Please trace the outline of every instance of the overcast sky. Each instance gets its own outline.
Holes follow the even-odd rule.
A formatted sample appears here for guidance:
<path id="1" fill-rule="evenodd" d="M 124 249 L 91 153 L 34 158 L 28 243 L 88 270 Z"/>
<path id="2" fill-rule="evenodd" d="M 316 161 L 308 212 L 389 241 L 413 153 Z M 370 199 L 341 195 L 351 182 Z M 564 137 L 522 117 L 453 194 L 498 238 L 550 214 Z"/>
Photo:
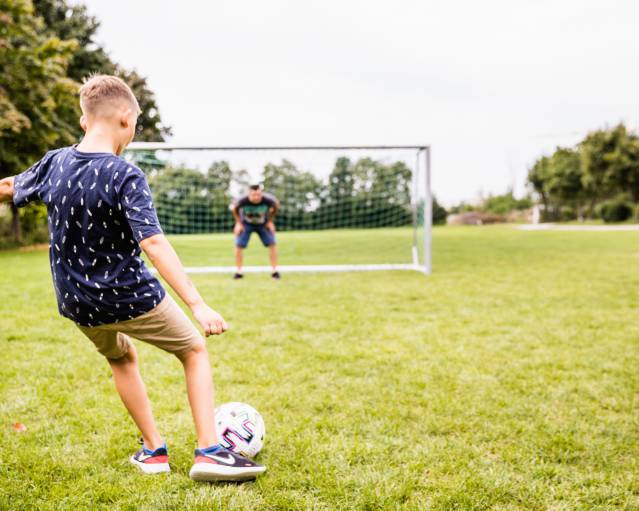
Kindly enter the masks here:
<path id="1" fill-rule="evenodd" d="M 475 198 L 479 192 L 502 192 L 514 184 L 518 194 L 524 192 L 526 170 L 537 157 L 559 145 L 575 144 L 587 131 L 624 121 L 634 129 L 639 118 L 639 40 L 636 36 L 639 3 L 632 0 L 502 0 L 466 1 L 370 0 L 267 0 L 223 1 L 187 0 L 89 0 L 85 2 L 102 24 L 98 37 L 114 60 L 144 75 L 155 92 L 164 121 L 174 128 L 174 143 L 227 145 L 354 144 L 431 144 L 433 152 L 433 189 L 446 204 Z"/>

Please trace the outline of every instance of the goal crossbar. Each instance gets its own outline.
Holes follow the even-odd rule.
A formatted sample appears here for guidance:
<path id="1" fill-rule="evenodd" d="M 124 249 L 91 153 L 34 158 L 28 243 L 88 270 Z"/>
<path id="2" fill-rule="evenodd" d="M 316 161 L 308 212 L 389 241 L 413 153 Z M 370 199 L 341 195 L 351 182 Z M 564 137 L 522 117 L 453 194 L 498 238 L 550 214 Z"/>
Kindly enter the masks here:
<path id="1" fill-rule="evenodd" d="M 425 151 L 430 149 L 430 145 L 357 145 L 333 146 L 325 145 L 287 146 L 230 146 L 196 145 L 184 145 L 159 142 L 133 142 L 127 148 L 128 151 L 152 150 L 163 150 L 214 151 L 248 151 L 253 150 L 257 151 L 266 150 L 369 150 L 390 150 L 394 149 L 417 150 Z"/>

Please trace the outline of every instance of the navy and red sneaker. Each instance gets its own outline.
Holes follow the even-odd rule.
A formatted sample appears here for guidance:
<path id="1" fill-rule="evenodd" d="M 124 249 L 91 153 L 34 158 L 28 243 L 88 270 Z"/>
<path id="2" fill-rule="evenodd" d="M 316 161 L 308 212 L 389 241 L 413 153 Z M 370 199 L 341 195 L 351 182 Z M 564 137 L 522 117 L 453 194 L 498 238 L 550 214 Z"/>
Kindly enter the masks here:
<path id="1" fill-rule="evenodd" d="M 168 450 L 166 444 L 152 451 L 143 446 L 143 447 L 134 454 L 130 459 L 130 461 L 146 474 L 153 474 L 170 472 L 170 468 L 168 460 Z"/>
<path id="2" fill-rule="evenodd" d="M 190 478 L 197 481 L 242 481 L 255 479 L 256 476 L 266 471 L 266 467 L 256 463 L 251 460 L 218 445 L 203 449 L 195 449 L 195 461 L 189 473 Z"/>

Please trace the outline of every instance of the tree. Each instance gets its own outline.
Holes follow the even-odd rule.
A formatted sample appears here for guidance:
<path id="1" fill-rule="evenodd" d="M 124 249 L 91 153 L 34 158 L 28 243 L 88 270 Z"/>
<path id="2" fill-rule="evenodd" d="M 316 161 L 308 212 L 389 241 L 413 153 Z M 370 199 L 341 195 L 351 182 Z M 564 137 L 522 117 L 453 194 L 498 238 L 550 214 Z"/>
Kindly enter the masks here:
<path id="1" fill-rule="evenodd" d="M 412 222 L 412 214 L 410 187 L 412 176 L 411 170 L 402 162 L 387 164 L 368 158 L 362 158 L 354 163 L 346 157 L 340 157 L 336 161 L 327 183 L 321 194 L 321 205 L 316 216 L 327 219 L 322 227 L 376 227 L 406 225 Z"/>
<path id="2" fill-rule="evenodd" d="M 438 202 L 436 197 L 433 195 L 432 202 L 432 223 L 435 225 L 441 225 L 445 224 L 448 214 L 447 210 Z M 422 213 L 422 218 L 424 216 Z"/>
<path id="3" fill-rule="evenodd" d="M 90 15 L 84 5 L 69 4 L 66 0 L 33 0 L 35 13 L 43 18 L 44 22 L 41 29 L 45 34 L 67 40 L 75 40 L 77 44 L 68 67 L 68 76 L 77 82 L 94 73 L 114 74 L 120 76 L 132 89 L 140 105 L 142 112 L 138 120 L 140 131 L 135 138 L 141 141 L 162 141 L 171 134 L 171 129 L 162 123 L 154 94 L 147 85 L 146 79 L 133 70 L 126 70 L 111 60 L 104 49 L 94 39 L 100 24 L 96 18 Z M 77 137 L 81 136 L 80 127 L 76 126 Z"/>
<path id="4" fill-rule="evenodd" d="M 264 187 L 268 192 L 273 193 L 281 202 L 281 211 L 278 215 L 278 226 L 283 230 L 310 228 L 314 217 L 314 212 L 319 205 L 322 187 L 321 183 L 312 173 L 297 169 L 293 163 L 285 159 L 278 165 L 271 163 L 266 164 L 263 173 L 264 177 L 263 181 Z"/>
<path id="5" fill-rule="evenodd" d="M 546 156 L 541 156 L 528 171 L 528 181 L 534 191 L 538 193 L 540 197 L 545 210 L 549 209 L 549 200 L 548 183 L 551 173 L 551 167 L 550 158 Z"/>
<path id="6" fill-rule="evenodd" d="M 15 174 L 22 171 L 53 147 L 69 144 L 76 140 L 80 112 L 76 96 L 78 84 L 67 76 L 67 69 L 78 44 L 72 40 L 64 40 L 45 33 L 42 20 L 35 15 L 30 0 L 0 0 L 0 91 L 0 178 Z M 17 209 L 12 205 L 13 221 L 13 233 L 16 241 L 21 241 Z"/>
<path id="7" fill-rule="evenodd" d="M 214 162 L 205 174 L 199 170 L 182 167 L 168 167 L 162 168 L 154 167 L 149 176 L 149 184 L 153 192 L 154 202 L 160 222 L 167 233 L 225 232 L 232 228 L 233 220 L 229 210 L 232 172 L 226 162 Z"/>
<path id="8" fill-rule="evenodd" d="M 333 220 L 331 227 L 348 226 L 353 224 L 353 217 L 354 178 L 350 159 L 345 157 L 339 157 L 336 161 L 333 169 L 329 177 L 327 186 L 321 193 L 321 205 L 320 210 L 323 216 Z"/>
<path id="9" fill-rule="evenodd" d="M 552 171 L 547 181 L 546 186 L 549 196 L 553 198 L 557 206 L 568 205 L 575 208 L 578 214 L 580 214 L 581 203 L 587 195 L 582 184 L 583 176 L 580 163 L 580 154 L 576 149 L 558 147 L 550 159 L 550 167 Z"/>
<path id="10" fill-rule="evenodd" d="M 595 216 L 603 203 L 616 205 L 622 202 L 624 212 L 633 207 L 629 202 L 639 203 L 639 136 L 627 129 L 622 123 L 610 129 L 593 131 L 573 148 L 558 147 L 551 156 L 544 156 L 537 160 L 528 173 L 528 181 L 541 198 L 546 214 L 550 214 L 550 218 L 561 218 L 567 216 Z"/>
<path id="11" fill-rule="evenodd" d="M 625 192 L 630 193 L 635 202 L 639 201 L 639 138 L 634 134 L 629 132 L 622 123 L 610 130 L 600 130 L 590 133 L 579 145 L 583 173 L 582 182 L 586 191 L 591 199 L 591 211 L 594 207 L 595 201 L 600 198 L 608 198 Z"/>
<path id="12" fill-rule="evenodd" d="M 412 214 L 410 188 L 412 174 L 409 168 L 402 162 L 397 162 L 387 165 L 370 158 L 362 158 L 353 164 L 351 170 L 353 178 L 353 227 L 377 227 L 407 225 L 412 222 Z"/>

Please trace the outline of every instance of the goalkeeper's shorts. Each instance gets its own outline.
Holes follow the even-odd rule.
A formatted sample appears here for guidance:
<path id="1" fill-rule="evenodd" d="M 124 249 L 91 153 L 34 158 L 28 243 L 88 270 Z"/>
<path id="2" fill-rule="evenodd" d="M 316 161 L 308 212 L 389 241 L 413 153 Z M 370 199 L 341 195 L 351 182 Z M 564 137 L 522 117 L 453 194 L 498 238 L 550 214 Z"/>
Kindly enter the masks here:
<path id="1" fill-rule="evenodd" d="M 238 248 L 246 248 L 252 233 L 255 232 L 259 235 L 263 245 L 266 247 L 276 244 L 275 234 L 265 226 L 267 224 L 252 224 L 245 222 L 243 222 L 244 229 L 240 235 L 236 237 L 235 243 Z"/>

